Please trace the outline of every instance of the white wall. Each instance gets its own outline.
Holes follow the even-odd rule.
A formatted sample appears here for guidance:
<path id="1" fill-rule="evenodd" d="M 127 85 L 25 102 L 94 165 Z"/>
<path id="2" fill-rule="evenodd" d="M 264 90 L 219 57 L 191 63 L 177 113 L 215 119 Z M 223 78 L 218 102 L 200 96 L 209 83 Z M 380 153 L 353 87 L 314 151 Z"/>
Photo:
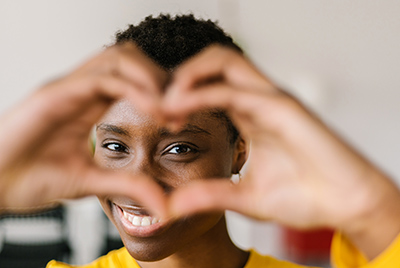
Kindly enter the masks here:
<path id="1" fill-rule="evenodd" d="M 217 16 L 216 2 L 211 0 L 197 1 L 193 0 L 185 1 L 158 1 L 100 0 L 59 0 L 55 1 L 49 0 L 1 0 L 0 5 L 0 31 L 1 35 L 0 50 L 0 112 L 10 106 L 38 86 L 66 72 L 101 49 L 105 45 L 110 43 L 114 34 L 117 30 L 125 28 L 128 24 L 137 23 L 149 14 L 157 14 L 161 12 L 185 12 L 191 9 L 200 15 L 208 15 L 214 18 Z"/>
<path id="2" fill-rule="evenodd" d="M 400 135 L 400 123 L 397 119 L 400 112 L 400 74 L 400 34 L 400 2 L 395 0 L 374 1 L 370 0 L 336 1 L 302 0 L 271 0 L 267 1 L 240 1 L 241 21 L 240 35 L 250 55 L 264 71 L 290 89 L 294 89 L 298 86 L 303 89 L 318 88 L 310 91 L 318 100 L 315 106 L 317 112 L 353 144 L 394 177 L 400 180 L 400 167 L 398 160 L 400 153 L 400 144 L 397 139 Z"/>
<path id="3" fill-rule="evenodd" d="M 115 31 L 140 20 L 149 14 L 157 14 L 161 11 L 168 12 L 182 12 L 193 11 L 196 15 L 219 20 L 234 36 L 260 68 L 287 89 L 297 94 L 310 104 L 317 113 L 342 135 L 382 168 L 400 182 L 400 166 L 397 161 L 400 156 L 400 124 L 397 118 L 400 113 L 400 77 L 398 73 L 400 69 L 400 2 L 396 0 L 375 1 L 371 0 L 336 1 L 304 0 L 219 0 L 183 0 L 179 1 L 153 0 L 132 1 L 126 0 L 34 0 L 1 0 L 0 5 L 0 114 L 41 84 L 66 72 L 110 42 Z M 273 225 L 250 222 L 233 214 L 230 226 L 234 240 L 243 247 L 255 246 L 263 253 L 281 254 L 278 247 L 269 241 L 277 241 L 276 229 Z M 77 257 L 76 262 L 83 262 L 90 258 L 90 253 Z M 80 213 L 74 211 L 75 218 Z"/>

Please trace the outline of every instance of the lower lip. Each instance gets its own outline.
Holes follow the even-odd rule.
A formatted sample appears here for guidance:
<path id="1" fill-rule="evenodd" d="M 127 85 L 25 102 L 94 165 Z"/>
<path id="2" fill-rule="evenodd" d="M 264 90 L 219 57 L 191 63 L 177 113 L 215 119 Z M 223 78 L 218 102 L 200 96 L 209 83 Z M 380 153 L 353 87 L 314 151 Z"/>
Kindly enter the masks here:
<path id="1" fill-rule="evenodd" d="M 135 226 L 128 220 L 124 217 L 122 210 L 119 206 L 113 203 L 112 204 L 112 205 L 117 212 L 118 215 L 122 224 L 122 226 L 125 232 L 129 235 L 135 237 L 149 237 L 157 235 L 161 233 L 166 227 L 166 222 L 160 222 L 147 226 Z"/>

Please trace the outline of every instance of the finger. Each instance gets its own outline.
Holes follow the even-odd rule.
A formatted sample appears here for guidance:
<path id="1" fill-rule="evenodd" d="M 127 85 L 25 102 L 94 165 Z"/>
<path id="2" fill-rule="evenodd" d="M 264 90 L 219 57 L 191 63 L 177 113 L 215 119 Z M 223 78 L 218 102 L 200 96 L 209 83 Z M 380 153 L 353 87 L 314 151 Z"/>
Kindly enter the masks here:
<path id="1" fill-rule="evenodd" d="M 85 75 L 90 74 L 110 74 L 121 77 L 128 80 L 139 88 L 147 90 L 154 93 L 159 93 L 159 89 L 168 78 L 168 74 L 152 60 L 139 48 L 133 42 L 127 42 L 125 43 L 112 46 L 108 48 L 98 56 L 93 58 L 74 72 L 72 74 L 81 74 Z"/>
<path id="2" fill-rule="evenodd" d="M 168 73 L 164 70 L 144 53 L 144 52 L 133 43 L 132 42 L 128 42 L 118 46 L 122 52 L 116 59 L 117 62 L 115 63 L 113 73 L 121 74 L 122 77 L 126 77 L 128 79 L 133 83 L 138 85 L 138 88 L 142 88 L 149 91 L 157 96 L 161 93 L 161 89 L 164 85 L 168 79 Z"/>
<path id="3" fill-rule="evenodd" d="M 162 112 L 167 119 L 172 118 L 177 121 L 181 120 L 197 110 L 201 110 L 213 108 L 217 108 L 226 110 L 234 116 L 239 114 L 241 118 L 251 119 L 258 118 L 263 118 L 263 120 L 274 119 L 278 113 L 282 113 L 284 103 L 282 103 L 285 97 L 279 92 L 274 93 L 268 92 L 250 92 L 246 90 L 238 89 L 232 89 L 232 87 L 223 83 L 203 87 L 199 90 L 177 94 L 174 99 L 166 99 L 162 104 Z"/>
<path id="4" fill-rule="evenodd" d="M 100 95 L 117 94 L 115 100 L 121 99 L 125 99 L 131 102 L 135 107 L 137 109 L 144 113 L 152 115 L 156 117 L 160 112 L 161 96 L 160 92 L 150 92 L 141 88 L 138 88 L 135 84 L 131 84 L 130 81 L 125 80 L 120 77 L 110 76 L 102 76 L 98 82 L 98 91 Z"/>
<path id="5" fill-rule="evenodd" d="M 231 181 L 218 179 L 212 180 L 207 179 L 207 181 L 197 181 L 185 187 L 180 188 L 175 191 L 170 198 L 169 209 L 170 214 L 175 217 L 181 217 L 196 213 L 199 213 L 207 211 L 211 211 L 232 210 L 243 214 L 247 214 L 250 212 L 248 204 L 250 198 L 245 196 L 245 192 L 239 186 L 231 184 Z"/>
<path id="6" fill-rule="evenodd" d="M 175 72 L 173 82 L 170 88 L 179 91 L 188 91 L 194 88 L 198 83 L 214 78 L 221 78 L 229 83 L 239 87 L 243 86 L 253 90 L 261 87 L 272 88 L 272 84 L 241 54 L 230 48 L 216 45 L 206 49 L 178 68 Z"/>
<path id="7" fill-rule="evenodd" d="M 198 110 L 214 108 L 218 108 L 226 110 L 237 127 L 244 133 L 251 130 L 246 128 L 252 125 L 252 129 L 261 134 L 260 130 L 271 132 L 285 137 L 290 134 L 294 134 L 303 125 L 310 119 L 314 118 L 301 103 L 284 92 L 280 90 L 268 92 L 255 92 L 240 88 L 235 88 L 224 83 L 216 84 L 205 86 L 198 90 L 177 94 L 174 99 L 164 100 L 161 108 L 165 120 L 175 120 L 171 122 L 185 122 L 184 119 L 190 114 Z M 174 128 L 179 128 L 179 126 L 171 126 Z"/>
<path id="8" fill-rule="evenodd" d="M 133 177 L 127 174 L 120 172 L 101 170 L 93 168 L 86 175 L 81 185 L 82 187 L 82 195 L 114 196 L 112 195 L 120 196 L 124 196 L 132 199 L 138 202 L 162 219 L 167 219 L 167 202 L 165 194 L 161 187 L 150 178 L 144 176 L 137 176 Z"/>
<path id="9" fill-rule="evenodd" d="M 174 99 L 170 98 L 165 100 L 163 106 L 165 113 L 176 116 L 182 114 L 185 116 L 195 111 L 204 109 L 215 108 L 229 109 L 233 107 L 237 110 L 243 110 L 244 106 L 249 106 L 246 101 L 240 101 L 244 98 L 247 100 L 257 100 L 253 95 L 238 89 L 234 89 L 230 86 L 223 83 L 215 84 L 209 86 L 205 86 L 198 90 L 190 92 L 184 92 L 175 95 Z"/>
<path id="10" fill-rule="evenodd" d="M 83 109 L 89 105 L 99 101 L 109 101 L 109 104 L 119 99 L 125 98 L 135 103 L 139 109 L 148 110 L 152 110 L 158 105 L 157 100 L 146 92 L 137 88 L 137 86 L 122 78 L 111 74 L 105 75 L 97 75 L 87 76 L 74 76 L 57 82 L 47 86 L 44 90 L 39 92 L 34 100 L 29 100 L 27 103 L 34 107 L 31 109 L 37 109 L 40 114 L 52 122 L 62 120 L 64 116 L 69 116 Z M 41 122 L 48 124 L 49 123 L 41 119 Z"/>
<path id="11" fill-rule="evenodd" d="M 161 105 L 161 115 L 162 117 L 160 121 L 168 128 L 173 131 L 178 131 L 186 121 L 186 119 L 190 114 L 199 110 L 203 110 L 213 108 L 229 109 L 227 108 L 233 106 L 233 102 L 236 97 L 233 95 L 238 95 L 238 92 L 231 92 L 234 91 L 231 87 L 221 83 L 221 84 L 204 87 L 200 90 L 189 92 L 184 92 L 170 88 L 171 91 L 175 90 L 175 92 L 164 99 Z"/>
<path id="12" fill-rule="evenodd" d="M 148 108 L 152 105 L 149 96 L 144 95 L 139 92 L 129 83 L 119 78 L 114 77 L 110 75 L 95 79 L 84 77 L 63 80 L 49 85 L 43 90 L 36 93 L 33 97 L 28 99 L 20 106 L 10 112 L 2 121 L 3 130 L 0 136 L 4 140 L 11 136 L 15 138 L 3 146 L 5 151 L 11 152 L 3 160 L 0 156 L 0 163 L 20 158 L 18 155 L 27 155 L 21 151 L 27 152 L 30 148 L 43 140 L 43 136 L 49 137 L 54 130 L 61 128 L 67 123 L 72 121 L 82 123 L 82 119 L 86 124 L 85 127 L 81 128 L 82 132 L 89 132 L 92 126 L 107 109 L 115 98 L 122 97 L 124 93 L 129 99 L 134 101 L 140 106 Z M 29 135 L 25 135 L 28 128 Z"/>
<path id="13" fill-rule="evenodd" d="M 158 93 L 149 93 L 149 91 L 144 90 L 129 82 L 118 77 L 110 76 L 100 78 L 99 85 L 100 94 L 117 94 L 114 92 L 109 92 L 114 90 L 119 91 L 119 99 L 123 98 L 128 100 L 133 103 L 136 108 L 146 113 L 153 112 L 158 109 L 161 101 L 161 95 Z"/>

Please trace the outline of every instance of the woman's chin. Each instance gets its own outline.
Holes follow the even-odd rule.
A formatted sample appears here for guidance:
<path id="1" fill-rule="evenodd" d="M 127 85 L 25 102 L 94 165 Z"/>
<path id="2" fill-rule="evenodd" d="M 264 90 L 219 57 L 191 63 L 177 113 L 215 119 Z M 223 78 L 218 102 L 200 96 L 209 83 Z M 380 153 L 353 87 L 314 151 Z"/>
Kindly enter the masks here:
<path id="1" fill-rule="evenodd" d="M 151 249 L 142 249 L 132 248 L 126 247 L 129 253 L 136 261 L 147 262 L 155 262 L 160 261 L 172 255 L 174 253 L 172 252 L 166 252 L 166 250 L 158 249 L 159 250 Z"/>

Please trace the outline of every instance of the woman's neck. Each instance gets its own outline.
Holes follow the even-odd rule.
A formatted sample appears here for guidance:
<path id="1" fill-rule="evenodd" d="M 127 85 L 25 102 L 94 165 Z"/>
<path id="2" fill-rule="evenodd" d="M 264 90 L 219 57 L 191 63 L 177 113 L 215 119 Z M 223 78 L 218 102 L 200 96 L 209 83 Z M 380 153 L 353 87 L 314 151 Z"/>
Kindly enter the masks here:
<path id="1" fill-rule="evenodd" d="M 138 262 L 141 267 L 146 268 L 181 268 L 185 267 L 198 268 L 218 268 L 222 267 L 227 268 L 242 268 L 246 263 L 249 256 L 249 253 L 240 249 L 234 245 L 230 238 L 227 230 L 225 217 L 222 217 L 220 221 L 211 229 L 194 241 L 193 241 L 177 252 L 162 260 L 155 262 Z"/>

